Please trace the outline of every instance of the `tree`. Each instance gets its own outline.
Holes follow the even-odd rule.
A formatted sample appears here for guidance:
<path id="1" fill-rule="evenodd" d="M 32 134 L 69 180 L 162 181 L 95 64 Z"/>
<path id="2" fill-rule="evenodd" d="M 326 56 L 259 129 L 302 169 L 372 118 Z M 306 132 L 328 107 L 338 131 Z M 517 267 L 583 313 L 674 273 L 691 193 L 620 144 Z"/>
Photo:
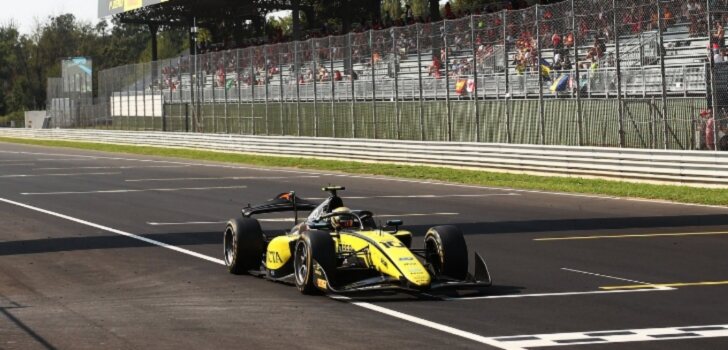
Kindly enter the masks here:
<path id="1" fill-rule="evenodd" d="M 400 0 L 382 0 L 381 11 L 383 17 L 392 20 L 402 19 L 404 11 Z"/>
<path id="2" fill-rule="evenodd" d="M 426 18 L 429 14 L 429 0 L 408 0 L 407 2 L 411 7 L 415 18 Z"/>

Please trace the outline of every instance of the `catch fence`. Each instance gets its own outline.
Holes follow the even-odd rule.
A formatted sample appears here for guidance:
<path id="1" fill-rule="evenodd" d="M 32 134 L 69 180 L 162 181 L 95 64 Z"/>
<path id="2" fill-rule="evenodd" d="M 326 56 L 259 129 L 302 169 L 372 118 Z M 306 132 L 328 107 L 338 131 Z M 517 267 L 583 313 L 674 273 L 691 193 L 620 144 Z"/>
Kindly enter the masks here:
<path id="1" fill-rule="evenodd" d="M 553 4 L 455 19 L 285 43 L 188 56 L 100 71 L 96 103 L 80 109 L 78 117 L 55 125 L 63 127 L 91 127 L 130 130 L 159 130 L 238 134 L 503 143 L 679 149 L 720 148 L 725 129 L 728 79 L 721 25 L 728 22 L 728 0 L 693 1 L 573 0 Z"/>

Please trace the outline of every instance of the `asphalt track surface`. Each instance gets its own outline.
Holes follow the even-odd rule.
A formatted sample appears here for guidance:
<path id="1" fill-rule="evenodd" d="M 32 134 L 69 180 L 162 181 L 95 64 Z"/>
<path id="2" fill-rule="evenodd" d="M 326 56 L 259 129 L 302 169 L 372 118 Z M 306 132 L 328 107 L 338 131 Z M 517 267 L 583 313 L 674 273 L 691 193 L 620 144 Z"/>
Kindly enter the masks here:
<path id="1" fill-rule="evenodd" d="M 728 347 L 728 208 L 477 187 L 286 169 L 269 169 L 226 164 L 0 143 L 0 349 L 186 349 L 371 348 L 392 349 L 508 349 L 549 347 L 560 349 L 724 349 Z M 300 295 L 294 287 L 247 276 L 229 275 L 221 264 L 223 220 L 240 215 L 242 206 L 267 200 L 279 193 L 294 190 L 303 198 L 324 198 L 320 186 L 328 184 L 346 185 L 345 205 L 373 211 L 383 219 L 400 216 L 420 246 L 426 228 L 440 224 L 456 224 L 465 232 L 470 251 L 482 252 L 494 277 L 494 286 L 485 290 L 427 295 L 373 295 L 350 299 Z M 269 232 L 281 232 L 292 223 L 278 213 L 262 224 Z"/>

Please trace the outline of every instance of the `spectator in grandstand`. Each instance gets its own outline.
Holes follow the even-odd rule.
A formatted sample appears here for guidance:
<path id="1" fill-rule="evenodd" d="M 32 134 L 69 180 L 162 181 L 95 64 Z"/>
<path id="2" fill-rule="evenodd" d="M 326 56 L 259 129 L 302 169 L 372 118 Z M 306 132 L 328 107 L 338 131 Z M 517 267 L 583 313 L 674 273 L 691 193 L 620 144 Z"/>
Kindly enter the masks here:
<path id="1" fill-rule="evenodd" d="M 355 70 L 351 69 L 350 68 L 348 76 L 350 81 L 353 81 L 358 80 L 358 75 Z"/>
<path id="2" fill-rule="evenodd" d="M 342 81 L 343 79 L 342 74 L 339 70 L 335 70 L 334 73 L 334 81 Z"/>
<path id="3" fill-rule="evenodd" d="M 328 81 L 329 79 L 329 73 L 327 69 L 326 69 L 324 65 L 319 65 L 318 74 L 318 76 L 317 77 L 319 82 Z"/>
<path id="4" fill-rule="evenodd" d="M 440 58 L 437 56 L 433 56 L 432 61 L 432 62 L 428 68 L 428 76 L 433 76 L 437 79 L 441 78 L 441 73 L 440 71 L 442 66 Z"/>
<path id="5" fill-rule="evenodd" d="M 724 62 L 724 59 L 723 54 L 719 48 L 718 44 L 717 43 L 713 43 L 711 52 L 714 63 L 720 63 Z"/>
<path id="6" fill-rule="evenodd" d="M 716 21 L 716 30 L 714 34 L 711 34 L 711 42 L 718 46 L 721 49 L 725 47 L 725 31 L 723 25 L 719 22 L 721 21 Z"/>

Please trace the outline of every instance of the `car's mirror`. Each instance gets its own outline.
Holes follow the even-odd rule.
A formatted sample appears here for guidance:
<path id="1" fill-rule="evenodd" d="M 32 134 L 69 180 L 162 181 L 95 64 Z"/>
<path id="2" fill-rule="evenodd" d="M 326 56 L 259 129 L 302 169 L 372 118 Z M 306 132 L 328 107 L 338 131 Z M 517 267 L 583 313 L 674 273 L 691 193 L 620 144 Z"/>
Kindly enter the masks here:
<path id="1" fill-rule="evenodd" d="M 401 220 L 389 220 L 387 221 L 386 222 L 386 226 L 391 227 L 397 227 L 402 225 L 403 223 L 403 221 Z"/>
<path id="2" fill-rule="evenodd" d="M 325 221 L 320 221 L 311 223 L 308 224 L 309 228 L 314 229 L 320 230 L 325 229 L 329 229 L 330 227 L 329 223 Z"/>

